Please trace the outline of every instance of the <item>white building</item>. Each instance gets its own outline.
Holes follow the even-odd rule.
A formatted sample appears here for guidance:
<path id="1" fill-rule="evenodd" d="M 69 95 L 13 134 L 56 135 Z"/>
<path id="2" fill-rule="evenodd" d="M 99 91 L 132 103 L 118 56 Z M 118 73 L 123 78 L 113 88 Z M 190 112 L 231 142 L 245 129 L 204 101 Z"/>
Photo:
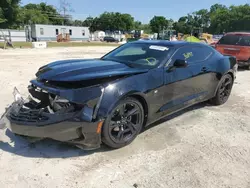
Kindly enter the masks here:
<path id="1" fill-rule="evenodd" d="M 7 40 L 10 40 L 11 38 L 11 41 L 16 42 L 22 42 L 26 41 L 26 35 L 24 30 L 15 30 L 1 29 L 0 32 L 0 41 L 4 41 L 6 37 Z"/>
<path id="2" fill-rule="evenodd" d="M 89 28 L 87 27 L 68 26 L 60 25 L 49 25 L 35 24 L 30 27 L 28 27 L 26 28 L 26 32 L 27 38 L 31 38 L 32 40 L 39 41 L 56 41 L 59 34 L 67 34 L 67 32 L 70 36 L 70 41 L 85 41 L 89 40 L 90 35 Z"/>
<path id="3" fill-rule="evenodd" d="M 95 41 L 99 41 L 103 39 L 105 36 L 106 35 L 104 31 L 95 31 L 94 34 L 94 39 Z"/>

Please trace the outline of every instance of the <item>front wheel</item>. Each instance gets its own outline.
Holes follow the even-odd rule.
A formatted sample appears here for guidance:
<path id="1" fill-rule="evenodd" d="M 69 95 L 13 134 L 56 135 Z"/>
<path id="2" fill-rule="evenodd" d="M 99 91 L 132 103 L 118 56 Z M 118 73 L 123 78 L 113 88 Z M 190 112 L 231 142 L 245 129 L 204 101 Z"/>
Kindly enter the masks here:
<path id="1" fill-rule="evenodd" d="M 104 123 L 102 133 L 102 139 L 104 143 L 108 146 L 112 148 L 120 148 L 125 146 L 129 144 L 135 139 L 142 129 L 144 117 L 144 111 L 143 107 L 139 101 L 133 98 L 127 98 L 125 99 L 120 101 L 111 112 L 108 116 Z"/>
<path id="2" fill-rule="evenodd" d="M 215 97 L 211 99 L 211 103 L 215 105 L 221 105 L 225 103 L 228 99 L 231 93 L 232 88 L 233 84 L 233 77 L 232 79 L 231 75 L 227 74 L 228 75 L 225 75 L 222 79 L 221 83 L 220 83 Z"/>

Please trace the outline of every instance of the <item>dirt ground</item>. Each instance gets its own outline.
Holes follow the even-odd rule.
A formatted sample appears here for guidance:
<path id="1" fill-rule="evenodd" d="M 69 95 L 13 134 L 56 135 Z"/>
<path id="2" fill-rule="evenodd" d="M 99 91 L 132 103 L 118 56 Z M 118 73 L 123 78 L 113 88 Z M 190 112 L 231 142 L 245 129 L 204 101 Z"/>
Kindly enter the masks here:
<path id="1" fill-rule="evenodd" d="M 106 187 L 117 188 L 149 187 L 156 188 L 160 187 L 167 188 L 194 188 L 250 188 L 250 71 L 238 71 L 237 78 L 230 98 L 225 105 L 217 107 L 201 104 L 188 109 L 153 125 L 141 134 L 130 146 L 117 150 L 110 150 L 105 147 L 95 151 L 83 151 L 56 141 L 46 140 L 31 145 L 25 139 L 14 136 L 9 130 L 0 130 L 0 188 L 26 188 L 31 187 L 44 188 L 65 187 L 76 188 L 102 188 Z M 14 86 L 18 87 L 22 94 L 26 95 L 29 80 L 35 77 L 35 73 L 39 67 L 52 61 L 62 59 L 99 57 L 115 47 L 76 47 L 74 48 L 53 48 L 41 50 L 30 49 L 0 50 L 0 114 L 4 112 L 5 106 L 13 101 L 12 92 Z"/>

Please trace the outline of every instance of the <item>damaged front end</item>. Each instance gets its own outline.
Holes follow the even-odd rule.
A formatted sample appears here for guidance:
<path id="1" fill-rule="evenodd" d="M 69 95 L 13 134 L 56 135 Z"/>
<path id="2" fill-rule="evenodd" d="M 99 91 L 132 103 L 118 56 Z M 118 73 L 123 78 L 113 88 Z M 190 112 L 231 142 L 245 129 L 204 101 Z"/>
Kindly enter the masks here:
<path id="1" fill-rule="evenodd" d="M 100 128 L 102 126 L 103 120 L 97 119 L 96 115 L 103 92 L 102 87 L 97 86 L 86 88 L 69 89 L 65 88 L 51 87 L 46 86 L 43 82 L 36 80 L 32 80 L 31 84 L 28 88 L 30 95 L 25 101 L 16 88 L 14 90 L 14 97 L 15 101 L 8 107 L 1 119 L 1 125 L 6 127 L 16 134 L 36 138 L 49 138 L 60 141 L 72 143 L 83 149 L 95 149 L 99 147 L 101 143 Z M 88 97 L 83 97 L 88 94 Z"/>

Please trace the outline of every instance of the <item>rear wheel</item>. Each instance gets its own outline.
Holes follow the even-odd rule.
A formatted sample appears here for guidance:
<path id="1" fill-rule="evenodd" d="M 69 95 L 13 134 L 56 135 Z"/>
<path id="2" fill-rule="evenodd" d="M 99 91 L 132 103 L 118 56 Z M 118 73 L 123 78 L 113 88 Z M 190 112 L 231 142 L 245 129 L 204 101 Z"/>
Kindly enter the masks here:
<path id="1" fill-rule="evenodd" d="M 125 146 L 129 144 L 135 139 L 142 129 L 144 117 L 144 111 L 142 106 L 140 102 L 137 100 L 133 98 L 127 98 L 125 99 L 120 101 L 108 116 L 103 125 L 102 138 L 103 142 L 108 146 L 112 148 L 120 148 Z"/>
<path id="2" fill-rule="evenodd" d="M 232 88 L 233 84 L 233 79 L 232 79 L 231 75 L 227 74 L 228 75 L 225 75 L 222 79 L 221 83 L 220 83 L 215 97 L 211 99 L 211 103 L 215 105 L 221 105 L 225 103 L 228 99 L 231 93 Z"/>

